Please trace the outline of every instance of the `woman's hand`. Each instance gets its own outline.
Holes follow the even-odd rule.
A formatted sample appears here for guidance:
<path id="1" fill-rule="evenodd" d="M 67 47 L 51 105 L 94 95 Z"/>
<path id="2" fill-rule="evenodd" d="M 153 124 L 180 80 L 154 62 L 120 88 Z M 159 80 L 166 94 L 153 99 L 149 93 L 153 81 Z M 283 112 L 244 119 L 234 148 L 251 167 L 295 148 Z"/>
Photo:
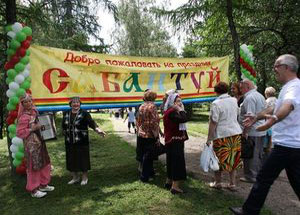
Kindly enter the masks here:
<path id="1" fill-rule="evenodd" d="M 96 128 L 95 130 L 100 136 L 105 137 L 106 133 L 99 128 Z"/>
<path id="2" fill-rule="evenodd" d="M 43 126 L 39 123 L 33 123 L 31 126 L 31 131 L 33 131 L 40 130 Z"/>
<path id="3" fill-rule="evenodd" d="M 177 102 L 175 103 L 174 104 L 175 111 L 176 110 L 179 112 L 184 110 L 182 102 Z"/>
<path id="4" fill-rule="evenodd" d="M 212 142 L 213 141 L 207 140 L 206 143 L 207 146 L 211 146 L 210 145 Z"/>

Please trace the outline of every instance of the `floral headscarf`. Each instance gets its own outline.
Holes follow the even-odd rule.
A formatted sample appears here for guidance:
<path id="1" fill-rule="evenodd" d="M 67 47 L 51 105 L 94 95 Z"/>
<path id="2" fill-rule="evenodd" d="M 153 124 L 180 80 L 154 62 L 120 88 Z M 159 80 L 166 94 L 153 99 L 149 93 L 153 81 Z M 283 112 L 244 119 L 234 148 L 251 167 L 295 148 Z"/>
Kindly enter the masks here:
<path id="1" fill-rule="evenodd" d="M 25 113 L 31 115 L 37 115 L 37 110 L 35 105 L 33 103 L 32 105 L 32 109 L 29 111 L 24 108 L 23 103 L 25 101 L 32 101 L 32 96 L 30 94 L 26 94 L 20 98 L 20 101 L 19 106 L 17 119 L 18 119 Z"/>

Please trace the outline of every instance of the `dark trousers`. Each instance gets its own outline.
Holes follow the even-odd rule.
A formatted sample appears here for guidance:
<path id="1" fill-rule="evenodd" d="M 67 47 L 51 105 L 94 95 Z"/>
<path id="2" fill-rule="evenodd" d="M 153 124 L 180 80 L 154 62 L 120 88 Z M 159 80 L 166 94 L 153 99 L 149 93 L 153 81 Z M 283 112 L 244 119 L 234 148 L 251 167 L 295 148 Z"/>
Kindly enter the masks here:
<path id="1" fill-rule="evenodd" d="M 261 208 L 262 208 L 270 188 L 273 183 L 279 175 L 282 170 L 285 169 L 290 183 L 294 191 L 300 200 L 300 149 L 291 148 L 279 146 L 276 145 L 267 159 L 262 168 L 257 175 L 256 182 L 253 186 L 251 191 L 246 201 L 243 206 L 243 210 L 248 214 L 255 215 L 260 213 Z"/>
<path id="2" fill-rule="evenodd" d="M 169 144 L 166 144 L 166 156 L 167 170 L 167 174 L 168 178 L 174 181 L 185 180 L 186 178 L 186 170 L 184 152 L 184 142 L 173 142 Z"/>
<path id="3" fill-rule="evenodd" d="M 140 143 L 140 150 L 142 161 L 142 170 L 140 178 L 142 181 L 147 182 L 149 179 L 149 177 L 153 177 L 154 175 L 153 160 L 154 154 L 153 156 L 154 149 L 154 145 L 156 141 L 156 139 L 152 138 L 143 138 L 139 137 Z"/>

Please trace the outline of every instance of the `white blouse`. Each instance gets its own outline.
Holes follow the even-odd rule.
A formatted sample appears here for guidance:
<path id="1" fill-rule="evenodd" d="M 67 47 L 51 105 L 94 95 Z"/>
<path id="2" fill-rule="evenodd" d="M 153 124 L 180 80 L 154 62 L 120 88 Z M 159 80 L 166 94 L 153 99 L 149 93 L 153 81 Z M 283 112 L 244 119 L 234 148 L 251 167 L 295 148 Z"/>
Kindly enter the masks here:
<path id="1" fill-rule="evenodd" d="M 210 112 L 211 120 L 212 120 L 217 123 L 217 127 L 216 127 L 214 139 L 222 138 L 237 135 L 242 133 L 242 130 L 239 124 L 237 119 L 238 117 L 239 110 L 236 98 L 230 96 L 226 93 L 221 95 L 213 102 L 212 101 Z"/>

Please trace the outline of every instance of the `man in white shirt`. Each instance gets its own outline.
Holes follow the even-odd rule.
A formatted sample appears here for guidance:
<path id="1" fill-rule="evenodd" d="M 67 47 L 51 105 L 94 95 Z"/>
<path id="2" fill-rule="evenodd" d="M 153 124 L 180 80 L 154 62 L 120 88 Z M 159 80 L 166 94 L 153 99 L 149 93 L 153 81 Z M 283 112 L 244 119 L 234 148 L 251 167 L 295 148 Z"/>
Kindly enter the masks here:
<path id="1" fill-rule="evenodd" d="M 300 81 L 297 77 L 297 73 L 299 66 L 297 58 L 292 55 L 286 54 L 281 56 L 275 61 L 274 70 L 276 78 L 283 85 L 274 109 L 269 108 L 256 115 L 255 117 L 247 118 L 244 122 L 244 126 L 247 127 L 251 126 L 256 120 L 265 118 L 266 122 L 262 125 L 256 128 L 259 131 L 263 131 L 269 129 L 272 125 L 272 139 L 274 144 L 274 148 L 258 174 L 256 183 L 254 184 L 248 197 L 242 208 L 229 208 L 233 213 L 238 215 L 247 214 L 256 215 L 254 214 L 259 214 L 271 186 L 283 169 L 285 169 L 290 183 L 297 196 L 300 200 L 300 126 Z"/>
<path id="2" fill-rule="evenodd" d="M 256 128 L 264 123 L 264 120 L 259 120 L 249 127 L 243 127 L 243 136 L 250 141 L 254 143 L 253 154 L 252 158 L 243 158 L 244 169 L 244 177 L 240 178 L 241 181 L 252 183 L 256 182 L 256 176 L 262 165 L 263 157 L 263 145 L 266 135 L 266 131 L 257 131 Z M 249 80 L 246 79 L 241 82 L 241 91 L 244 96 L 244 100 L 240 107 L 240 111 L 239 120 L 240 124 L 242 125 L 244 119 L 248 116 L 253 116 L 265 109 L 266 104 L 264 96 L 257 91 L 255 85 Z M 242 155 L 243 153 L 243 147 L 242 149 Z"/>

